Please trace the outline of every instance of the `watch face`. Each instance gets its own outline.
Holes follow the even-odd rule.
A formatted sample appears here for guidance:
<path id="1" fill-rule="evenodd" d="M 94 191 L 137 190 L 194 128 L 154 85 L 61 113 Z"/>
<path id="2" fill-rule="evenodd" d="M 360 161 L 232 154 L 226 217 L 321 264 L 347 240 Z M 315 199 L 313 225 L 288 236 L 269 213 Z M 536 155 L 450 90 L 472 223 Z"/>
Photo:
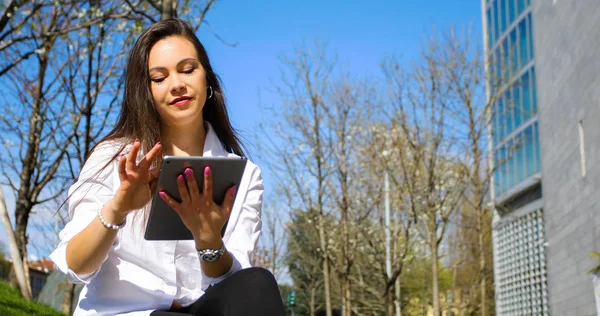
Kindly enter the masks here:
<path id="1" fill-rule="evenodd" d="M 206 249 L 200 250 L 199 249 L 198 254 L 201 260 L 208 262 L 213 262 L 221 258 L 225 251 L 224 246 L 224 245 L 219 249 Z"/>

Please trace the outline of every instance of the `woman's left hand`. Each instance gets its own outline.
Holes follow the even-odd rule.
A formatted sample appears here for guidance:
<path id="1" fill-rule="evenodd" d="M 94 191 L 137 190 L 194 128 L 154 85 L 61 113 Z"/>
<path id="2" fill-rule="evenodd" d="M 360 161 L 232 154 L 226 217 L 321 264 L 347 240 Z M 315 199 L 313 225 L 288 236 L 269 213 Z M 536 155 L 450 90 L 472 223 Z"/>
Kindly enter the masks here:
<path id="1" fill-rule="evenodd" d="M 193 234 L 197 247 L 202 248 L 217 248 L 221 246 L 221 230 L 228 219 L 230 215 L 233 204 L 236 191 L 236 187 L 234 186 L 228 189 L 225 195 L 222 205 L 217 205 L 213 199 L 212 173 L 208 165 L 204 171 L 204 191 L 200 192 L 193 170 L 188 167 L 185 171 L 185 176 L 179 175 L 177 179 L 178 188 L 181 199 L 180 203 L 163 191 L 158 192 L 162 199 L 175 210 L 182 220 L 185 225 Z"/>

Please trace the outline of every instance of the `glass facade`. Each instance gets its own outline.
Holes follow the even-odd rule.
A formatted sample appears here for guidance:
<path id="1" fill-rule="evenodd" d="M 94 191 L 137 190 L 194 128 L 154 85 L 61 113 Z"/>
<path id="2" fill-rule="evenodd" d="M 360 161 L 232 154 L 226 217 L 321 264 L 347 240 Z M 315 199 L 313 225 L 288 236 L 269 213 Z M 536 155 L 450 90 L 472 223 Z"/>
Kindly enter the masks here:
<path id="1" fill-rule="evenodd" d="M 530 0 L 489 0 L 486 7 L 486 16 L 488 23 L 488 50 L 490 66 L 490 87 L 496 101 L 492 110 L 492 136 L 496 166 L 495 175 L 495 194 L 500 196 L 519 183 L 540 172 L 541 168 L 537 122 L 537 104 L 535 88 L 535 72 L 530 5 Z"/>
<path id="2" fill-rule="evenodd" d="M 495 167 L 493 180 L 496 202 L 517 196 L 517 191 L 512 189 L 529 180 L 541 172 L 541 163 L 537 101 L 536 94 L 536 73 L 532 29 L 531 0 L 487 0 L 483 18 L 486 20 L 488 38 L 487 43 L 490 96 L 494 102 L 491 115 L 491 137 Z M 549 315 L 548 306 L 543 211 L 530 206 L 530 210 L 517 216 L 513 209 L 502 208 L 493 230 L 496 309 L 498 315 Z"/>
<path id="3" fill-rule="evenodd" d="M 539 128 L 537 121 L 532 124 L 526 125 L 526 128 L 520 131 L 513 137 L 509 139 L 497 148 L 494 153 L 494 160 L 504 162 L 499 164 L 494 174 L 495 186 L 497 191 L 504 192 L 508 189 L 535 174 L 541 169 L 540 162 Z"/>

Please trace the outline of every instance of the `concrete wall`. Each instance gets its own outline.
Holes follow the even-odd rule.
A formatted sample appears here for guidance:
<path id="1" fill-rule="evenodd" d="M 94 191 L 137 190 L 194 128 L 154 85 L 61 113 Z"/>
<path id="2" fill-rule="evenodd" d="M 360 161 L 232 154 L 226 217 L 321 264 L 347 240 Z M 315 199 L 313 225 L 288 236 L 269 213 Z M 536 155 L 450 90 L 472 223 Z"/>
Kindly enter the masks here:
<path id="1" fill-rule="evenodd" d="M 546 230 L 549 300 L 551 315 L 595 315 L 595 302 L 591 278 L 587 271 L 598 263 L 588 256 L 589 252 L 600 251 L 600 0 L 533 0 L 532 7 L 534 48 L 537 85 L 542 163 L 544 208 Z M 578 123 L 581 119 L 584 127 L 587 175 L 582 177 L 581 166 Z"/>

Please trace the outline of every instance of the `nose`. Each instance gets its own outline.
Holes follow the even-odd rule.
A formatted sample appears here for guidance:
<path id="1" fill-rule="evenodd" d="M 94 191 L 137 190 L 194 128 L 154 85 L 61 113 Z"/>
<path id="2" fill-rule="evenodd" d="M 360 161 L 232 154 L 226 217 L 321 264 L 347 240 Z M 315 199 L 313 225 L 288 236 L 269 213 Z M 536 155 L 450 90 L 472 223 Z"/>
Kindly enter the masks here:
<path id="1" fill-rule="evenodd" d="M 171 86 L 171 90 L 172 92 L 176 92 L 182 90 L 184 87 L 184 83 L 179 76 L 175 75 L 176 76 L 172 76 Z"/>

